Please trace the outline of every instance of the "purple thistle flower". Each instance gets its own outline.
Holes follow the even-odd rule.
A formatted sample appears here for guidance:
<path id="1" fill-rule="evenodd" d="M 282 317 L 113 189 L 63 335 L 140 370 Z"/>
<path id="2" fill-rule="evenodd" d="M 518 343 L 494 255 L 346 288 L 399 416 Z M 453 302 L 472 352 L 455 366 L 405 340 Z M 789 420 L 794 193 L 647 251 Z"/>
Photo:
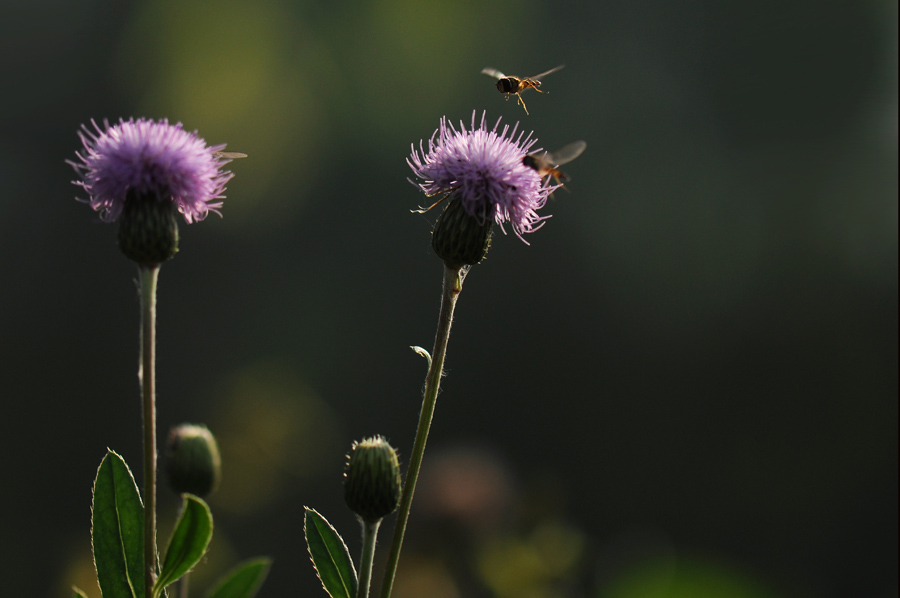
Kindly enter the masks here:
<path id="1" fill-rule="evenodd" d="M 474 110 L 469 130 L 461 121 L 459 131 L 443 116 L 440 125 L 430 139 L 427 153 L 421 140 L 418 152 L 412 145 L 412 153 L 407 163 L 421 182 L 416 185 L 429 197 L 441 194 L 452 194 L 459 199 L 466 213 L 482 223 L 493 221 L 501 226 L 508 221 L 517 236 L 527 244 L 522 235 L 536 231 L 549 216 L 541 216 L 537 213 L 545 204 L 549 194 L 558 187 L 542 181 L 538 171 L 523 164 L 523 158 L 537 141 L 530 132 L 526 137 L 522 131 L 516 136 L 518 123 L 510 130 L 506 124 L 498 134 L 499 118 L 491 131 L 486 128 L 486 114 L 482 115 L 481 123 L 476 126 L 476 114 Z"/>
<path id="2" fill-rule="evenodd" d="M 102 221 L 113 222 L 122 214 L 126 200 L 131 191 L 142 197 L 153 197 L 161 201 L 173 200 L 187 223 L 203 220 L 210 211 L 220 214 L 222 194 L 233 173 L 221 170 L 230 160 L 218 154 L 226 145 L 209 146 L 195 133 L 186 132 L 180 123 L 171 126 L 166 119 L 157 122 L 145 119 L 131 120 L 112 126 L 104 121 L 104 131 L 92 120 L 94 131 L 83 125 L 79 135 L 84 146 L 83 153 L 76 152 L 79 161 L 67 161 L 80 174 L 81 180 L 72 182 L 88 191 L 90 207 L 99 212 Z"/>

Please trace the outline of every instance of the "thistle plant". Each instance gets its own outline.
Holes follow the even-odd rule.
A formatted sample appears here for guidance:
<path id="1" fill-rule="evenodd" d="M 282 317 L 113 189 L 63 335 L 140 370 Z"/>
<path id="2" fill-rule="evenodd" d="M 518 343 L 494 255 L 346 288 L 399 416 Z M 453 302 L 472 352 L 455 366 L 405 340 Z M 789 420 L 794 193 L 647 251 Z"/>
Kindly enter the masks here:
<path id="1" fill-rule="evenodd" d="M 524 235 L 538 230 L 548 217 L 538 213 L 545 205 L 548 197 L 557 187 L 524 161 L 537 141 L 533 136 L 497 122 L 489 129 L 484 114 L 478 122 L 474 112 L 469 127 L 462 123 L 456 128 L 444 117 L 428 142 L 427 151 L 424 142 L 413 148 L 407 162 L 418 181 L 414 183 L 428 198 L 438 198 L 430 207 L 414 211 L 425 212 L 440 204 L 445 204 L 433 230 L 432 247 L 444 266 L 442 299 L 434 344 L 430 354 L 422 348 L 414 347 L 429 363 L 416 433 L 403 486 L 380 596 L 390 598 L 419 473 L 435 409 L 456 304 L 465 278 L 471 267 L 481 262 L 489 249 L 494 224 L 510 227 L 517 237 L 527 244 Z M 348 503 L 361 517 L 364 541 L 359 581 L 343 540 L 321 515 L 311 509 L 306 513 L 306 537 L 312 559 L 324 587 L 332 598 L 363 598 L 367 596 L 374 551 L 374 538 L 366 529 L 367 520 L 364 514 L 370 511 L 383 517 L 389 511 L 377 507 L 381 500 L 378 493 L 367 494 L 349 490 L 353 469 L 352 455 L 347 482 Z"/>
<path id="2" fill-rule="evenodd" d="M 138 491 L 126 462 L 111 450 L 102 461 L 94 485 L 92 532 L 95 565 L 101 592 L 108 597 L 156 598 L 170 585 L 190 571 L 204 555 L 211 539 L 213 522 L 208 506 L 199 496 L 185 492 L 183 505 L 161 566 L 157 551 L 157 452 L 155 368 L 156 360 L 156 290 L 160 265 L 178 253 L 178 213 L 189 225 L 220 209 L 226 184 L 234 175 L 223 168 L 231 160 L 221 153 L 225 146 L 208 146 L 201 137 L 165 120 L 130 119 L 111 126 L 92 123 L 93 129 L 83 126 L 79 133 L 83 148 L 70 163 L 81 178 L 74 182 L 88 194 L 86 201 L 105 222 L 118 222 L 118 245 L 125 256 L 137 264 L 139 275 L 141 320 L 139 381 L 141 390 L 143 457 L 143 497 Z M 242 573 L 264 577 L 269 564 L 254 563 Z M 204 487 L 194 484 L 184 489 L 196 492 Z"/>
<path id="3" fill-rule="evenodd" d="M 421 141 L 418 151 L 413 147 L 408 163 L 421 182 L 417 185 L 429 198 L 441 194 L 448 203 L 435 225 L 432 242 L 435 252 L 444 262 L 443 290 L 435 340 L 426 380 L 423 401 L 381 593 L 382 598 L 390 597 L 412 501 L 437 399 L 456 302 L 469 269 L 484 258 L 489 247 L 492 224 L 508 224 L 522 241 L 527 243 L 522 235 L 540 229 L 548 217 L 538 215 L 555 187 L 542 180 L 538 172 L 524 164 L 523 160 L 537 140 L 506 125 L 498 132 L 500 120 L 489 131 L 484 113 L 478 125 L 474 111 L 469 129 L 461 122 L 458 130 L 444 118 L 429 141 L 427 153 Z"/>

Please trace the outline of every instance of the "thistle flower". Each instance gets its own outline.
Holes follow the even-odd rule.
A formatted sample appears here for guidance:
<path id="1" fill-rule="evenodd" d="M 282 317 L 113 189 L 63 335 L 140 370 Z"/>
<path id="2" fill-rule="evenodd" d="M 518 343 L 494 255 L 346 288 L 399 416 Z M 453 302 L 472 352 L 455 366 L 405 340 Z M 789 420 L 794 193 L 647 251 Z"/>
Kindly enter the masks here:
<path id="1" fill-rule="evenodd" d="M 416 176 L 423 181 L 417 185 L 428 197 L 447 193 L 450 202 L 459 201 L 465 212 L 479 227 L 495 222 L 503 228 L 504 223 L 509 223 L 516 235 L 527 244 L 522 234 L 533 232 L 541 227 L 548 216 L 542 216 L 537 213 L 545 205 L 548 195 L 557 187 L 541 180 L 537 171 L 523 164 L 523 160 L 537 141 L 530 133 L 518 132 L 518 122 L 512 129 L 506 124 L 499 132 L 500 118 L 490 131 L 486 125 L 486 114 L 482 115 L 481 123 L 477 125 L 474 111 L 469 129 L 461 122 L 458 130 L 444 117 L 429 141 L 427 153 L 421 140 L 417 151 L 413 145 L 411 155 L 406 161 Z"/>
<path id="2" fill-rule="evenodd" d="M 76 152 L 79 162 L 67 161 L 81 177 L 75 184 L 85 189 L 89 196 L 88 202 L 105 222 L 119 221 L 118 241 L 122 253 L 143 267 L 154 267 L 174 256 L 178 249 L 178 230 L 176 213 L 180 212 L 187 223 L 204 219 L 211 210 L 218 213 L 226 184 L 234 174 L 221 168 L 231 160 L 221 152 L 226 145 L 208 147 L 196 134 L 184 131 L 181 124 L 170 125 L 167 120 L 156 122 L 144 119 L 131 120 L 112 126 L 104 122 L 105 131 L 92 121 L 95 132 L 83 125 L 79 134 L 84 147 L 83 153 Z"/>
<path id="3" fill-rule="evenodd" d="M 88 202 L 104 222 L 115 222 L 123 211 L 129 197 L 148 197 L 161 201 L 173 201 L 188 224 L 204 219 L 210 211 L 218 213 L 226 184 L 234 174 L 221 168 L 230 161 L 219 154 L 226 145 L 208 146 L 197 134 L 185 131 L 180 123 L 171 126 L 166 119 L 157 122 L 145 119 L 131 120 L 112 126 L 105 122 L 103 130 L 92 120 L 93 130 L 84 125 L 79 133 L 84 149 L 76 154 L 78 161 L 67 161 L 81 177 L 75 184 L 85 189 L 89 196 Z"/>

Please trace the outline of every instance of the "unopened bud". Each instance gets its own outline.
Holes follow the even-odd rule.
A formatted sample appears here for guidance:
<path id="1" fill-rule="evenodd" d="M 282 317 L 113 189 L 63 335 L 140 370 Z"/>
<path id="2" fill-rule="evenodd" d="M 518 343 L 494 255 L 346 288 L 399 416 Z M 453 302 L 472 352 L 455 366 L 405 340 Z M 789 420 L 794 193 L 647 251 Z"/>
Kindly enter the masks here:
<path id="1" fill-rule="evenodd" d="M 204 425 L 182 424 L 172 429 L 168 437 L 166 450 L 167 456 L 166 464 L 169 483 L 172 490 L 179 494 L 188 493 L 201 497 L 205 497 L 217 488 L 221 474 L 221 460 L 216 440 Z"/>
<path id="2" fill-rule="evenodd" d="M 377 436 L 354 442 L 348 457 L 345 473 L 345 500 L 350 509 L 364 521 L 370 523 L 377 522 L 394 511 L 398 506 L 401 490 L 401 485 L 399 461 L 396 452 L 382 436 Z"/>

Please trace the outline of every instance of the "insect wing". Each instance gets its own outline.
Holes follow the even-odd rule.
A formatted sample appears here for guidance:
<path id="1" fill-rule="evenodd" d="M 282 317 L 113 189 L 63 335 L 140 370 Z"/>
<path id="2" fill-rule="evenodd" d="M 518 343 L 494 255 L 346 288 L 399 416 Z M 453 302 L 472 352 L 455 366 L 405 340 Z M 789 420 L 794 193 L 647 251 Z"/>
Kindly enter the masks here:
<path id="1" fill-rule="evenodd" d="M 586 147 L 586 141 L 580 140 L 566 145 L 558 150 L 551 153 L 546 154 L 545 158 L 547 162 L 554 163 L 557 167 L 572 161 L 582 154 Z"/>
<path id="2" fill-rule="evenodd" d="M 219 151 L 214 153 L 215 156 L 228 160 L 240 159 L 248 157 L 247 154 L 237 152 Z"/>
<path id="3" fill-rule="evenodd" d="M 538 81 L 542 78 L 565 67 L 564 63 L 549 70 L 533 76 L 526 78 L 531 80 Z"/>
<path id="4" fill-rule="evenodd" d="M 481 73 L 488 75 L 497 79 L 502 79 L 507 77 L 503 73 L 498 70 L 489 67 L 482 69 Z"/>

